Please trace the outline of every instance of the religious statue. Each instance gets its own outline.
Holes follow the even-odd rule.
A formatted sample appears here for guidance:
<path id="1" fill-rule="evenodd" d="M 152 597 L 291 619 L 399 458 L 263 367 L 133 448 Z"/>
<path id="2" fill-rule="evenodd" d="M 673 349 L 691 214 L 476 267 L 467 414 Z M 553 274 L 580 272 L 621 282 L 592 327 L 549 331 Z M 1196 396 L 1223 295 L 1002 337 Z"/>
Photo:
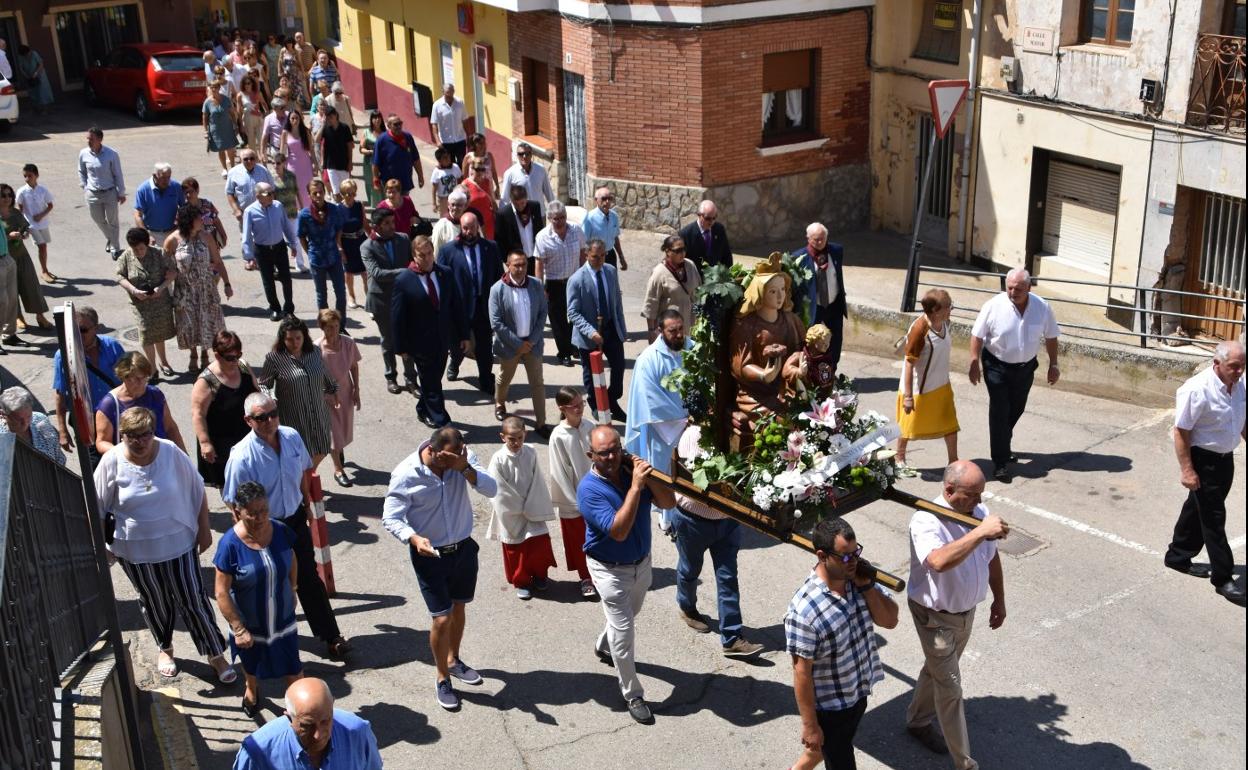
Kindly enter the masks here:
<path id="1" fill-rule="evenodd" d="M 734 414 L 734 431 L 741 439 L 742 444 L 748 445 L 758 418 L 782 408 L 785 380 L 781 375 L 786 359 L 802 347 L 805 330 L 802 321 L 792 310 L 791 277 L 782 269 L 780 252 L 774 252 L 765 263 L 760 264 L 746 289 L 730 336 L 731 372 L 738 385 L 736 403 L 738 414 Z"/>
<path id="2" fill-rule="evenodd" d="M 808 329 L 805 335 L 805 347 L 790 355 L 783 368 L 782 375 L 787 386 L 786 396 L 821 401 L 830 395 L 836 380 L 836 369 L 829 351 L 832 336 L 829 328 L 823 324 L 815 324 Z"/>

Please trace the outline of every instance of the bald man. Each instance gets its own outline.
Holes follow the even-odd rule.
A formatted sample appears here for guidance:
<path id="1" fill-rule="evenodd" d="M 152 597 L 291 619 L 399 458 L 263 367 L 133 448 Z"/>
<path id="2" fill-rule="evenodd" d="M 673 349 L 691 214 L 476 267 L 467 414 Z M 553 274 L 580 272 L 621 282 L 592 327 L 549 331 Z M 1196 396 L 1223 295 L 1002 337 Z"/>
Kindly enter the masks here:
<path id="1" fill-rule="evenodd" d="M 375 737 L 368 722 L 347 711 L 334 708 L 334 697 L 322 679 L 305 677 L 290 685 L 285 694 L 285 717 L 270 721 L 243 741 L 233 766 L 234 770 L 299 770 L 306 767 L 315 767 L 324 770 L 379 770 L 383 767 Z"/>
<path id="2" fill-rule="evenodd" d="M 586 522 L 585 554 L 592 581 L 601 598 L 606 624 L 595 645 L 595 653 L 604 663 L 613 664 L 631 717 L 646 725 L 654 720 L 644 698 L 644 692 L 637 675 L 634 651 L 635 621 L 651 583 L 651 539 L 650 516 L 652 504 L 668 509 L 675 505 L 675 493 L 651 477 L 651 464 L 624 452 L 618 432 L 610 426 L 598 426 L 591 432 L 589 457 L 593 469 L 580 480 L 577 491 L 577 505 Z"/>
<path id="3" fill-rule="evenodd" d="M 979 467 L 969 461 L 956 461 L 944 473 L 942 493 L 933 502 L 982 521 L 973 528 L 946 520 L 926 511 L 915 511 L 910 523 L 911 559 L 908 587 L 908 603 L 925 658 L 906 717 L 908 732 L 932 752 L 951 755 L 956 770 L 971 770 L 979 765 L 971 758 L 963 702 L 959 661 L 971 634 L 976 609 L 991 588 L 993 595 L 989 624 L 994 630 L 1002 626 L 1006 616 L 1002 568 L 995 541 L 1008 535 L 1009 526 L 980 503 L 986 480 Z M 944 737 L 933 722 L 938 719 Z"/>

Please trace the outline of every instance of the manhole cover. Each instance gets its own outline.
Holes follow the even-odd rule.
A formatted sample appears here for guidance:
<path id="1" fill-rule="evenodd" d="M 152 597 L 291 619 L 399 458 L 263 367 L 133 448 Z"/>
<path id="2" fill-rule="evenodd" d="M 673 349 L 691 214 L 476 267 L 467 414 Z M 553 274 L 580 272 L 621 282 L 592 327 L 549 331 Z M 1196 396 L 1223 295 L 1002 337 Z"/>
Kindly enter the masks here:
<path id="1" fill-rule="evenodd" d="M 1023 530 L 1015 525 L 1011 525 L 1008 537 L 998 543 L 998 550 L 1019 559 L 1028 556 L 1048 547 L 1049 543 L 1034 535 Z"/>
<path id="2" fill-rule="evenodd" d="M 132 326 L 122 331 L 121 336 L 126 340 L 133 343 L 138 344 L 140 343 L 140 329 L 136 326 Z"/>

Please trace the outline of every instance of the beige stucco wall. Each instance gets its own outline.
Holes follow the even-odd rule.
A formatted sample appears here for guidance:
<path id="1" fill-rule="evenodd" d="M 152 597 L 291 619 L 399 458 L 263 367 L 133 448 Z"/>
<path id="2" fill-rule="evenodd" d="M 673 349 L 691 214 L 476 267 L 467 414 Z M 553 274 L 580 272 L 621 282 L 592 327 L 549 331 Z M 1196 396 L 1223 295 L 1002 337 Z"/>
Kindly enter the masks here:
<path id="1" fill-rule="evenodd" d="M 1005 267 L 1025 266 L 1029 202 L 1034 149 L 1039 148 L 1120 166 L 1121 170 L 1120 195 L 1110 277 L 1113 283 L 1134 284 L 1138 266 L 1145 206 L 1147 201 L 1152 127 L 1129 121 L 1037 105 L 1008 97 L 984 95 L 981 108 L 981 138 L 978 161 L 978 184 L 975 193 L 972 253 Z"/>

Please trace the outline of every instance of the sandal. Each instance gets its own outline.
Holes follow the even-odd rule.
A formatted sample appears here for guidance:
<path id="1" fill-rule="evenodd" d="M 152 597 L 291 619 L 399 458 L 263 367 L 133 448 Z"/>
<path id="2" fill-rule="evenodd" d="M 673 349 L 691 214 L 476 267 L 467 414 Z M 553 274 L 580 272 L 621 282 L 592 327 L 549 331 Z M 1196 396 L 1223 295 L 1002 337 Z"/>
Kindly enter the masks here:
<path id="1" fill-rule="evenodd" d="M 167 679 L 171 679 L 177 677 L 180 673 L 178 664 L 170 653 L 168 661 L 158 661 L 157 670 L 160 676 Z M 161 653 L 165 652 L 162 649 Z"/>
<path id="2" fill-rule="evenodd" d="M 237 679 L 237 670 L 225 660 L 224 656 L 218 656 L 209 660 L 209 664 L 216 670 L 217 679 L 220 684 L 227 685 L 233 684 Z M 219 661 L 224 664 L 223 668 L 217 669 L 215 663 Z"/>
<path id="3" fill-rule="evenodd" d="M 250 701 L 244 696 L 241 701 L 241 708 L 245 715 L 252 719 L 258 718 L 260 714 L 260 710 L 258 701 Z"/>
<path id="4" fill-rule="evenodd" d="M 41 275 L 42 279 L 47 283 L 51 284 L 56 282 L 60 278 L 54 274 L 45 271 Z"/>
<path id="5" fill-rule="evenodd" d="M 353 486 L 352 483 L 344 471 L 339 471 L 334 473 L 334 479 L 341 487 L 349 487 Z"/>
<path id="6" fill-rule="evenodd" d="M 341 658 L 350 652 L 352 648 L 350 644 L 345 638 L 340 635 L 333 640 L 327 643 L 327 646 L 330 657 L 335 658 Z"/>
<path id="7" fill-rule="evenodd" d="M 37 318 L 37 321 L 39 328 L 46 329 L 50 329 L 54 328 L 54 323 L 49 320 L 40 314 Z"/>
<path id="8" fill-rule="evenodd" d="M 174 377 L 176 373 L 172 367 L 166 363 L 159 366 L 159 370 L 162 375 L 166 377 Z"/>

